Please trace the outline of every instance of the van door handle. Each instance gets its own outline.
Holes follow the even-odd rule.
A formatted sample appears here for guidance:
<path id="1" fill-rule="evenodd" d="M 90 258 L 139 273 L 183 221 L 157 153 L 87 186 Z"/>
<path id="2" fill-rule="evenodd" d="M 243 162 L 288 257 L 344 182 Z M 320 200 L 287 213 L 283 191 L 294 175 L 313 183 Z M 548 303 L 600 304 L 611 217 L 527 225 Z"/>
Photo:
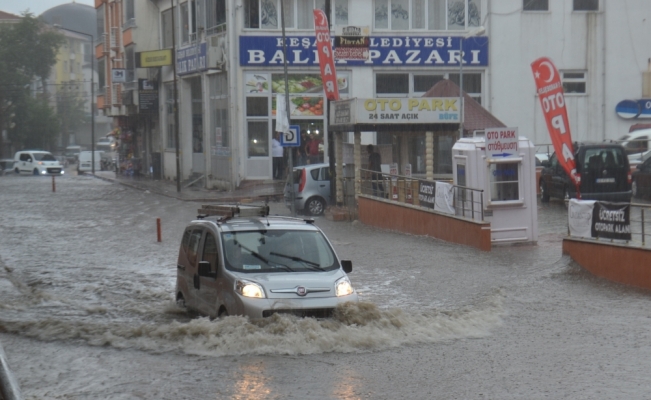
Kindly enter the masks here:
<path id="1" fill-rule="evenodd" d="M 177 263 L 177 269 L 184 270 L 185 270 L 185 267 L 181 265 L 178 265 Z"/>
<path id="2" fill-rule="evenodd" d="M 327 185 L 323 184 L 321 185 L 320 186 L 320 187 L 324 187 Z"/>

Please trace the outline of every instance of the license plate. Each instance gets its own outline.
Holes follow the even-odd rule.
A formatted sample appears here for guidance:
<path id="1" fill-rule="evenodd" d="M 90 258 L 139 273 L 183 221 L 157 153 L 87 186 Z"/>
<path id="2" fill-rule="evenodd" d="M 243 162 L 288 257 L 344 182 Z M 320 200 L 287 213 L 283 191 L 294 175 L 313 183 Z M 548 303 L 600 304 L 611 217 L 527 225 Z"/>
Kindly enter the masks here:
<path id="1" fill-rule="evenodd" d="M 615 178 L 597 178 L 596 181 L 596 183 L 615 183 Z"/>
<path id="2" fill-rule="evenodd" d="M 61 172 L 61 169 L 56 168 L 52 168 L 48 170 L 49 173 L 53 173 L 57 174 Z"/>

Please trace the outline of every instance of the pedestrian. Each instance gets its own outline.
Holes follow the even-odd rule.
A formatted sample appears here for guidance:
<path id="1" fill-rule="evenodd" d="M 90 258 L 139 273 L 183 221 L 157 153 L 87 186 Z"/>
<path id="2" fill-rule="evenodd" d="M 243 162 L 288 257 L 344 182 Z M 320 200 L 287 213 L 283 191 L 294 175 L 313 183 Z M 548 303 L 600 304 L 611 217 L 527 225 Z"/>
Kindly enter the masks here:
<path id="1" fill-rule="evenodd" d="M 316 164 L 320 162 L 319 155 L 319 148 L 320 140 L 314 134 L 308 141 L 305 148 L 307 155 L 309 164 Z"/>
<path id="2" fill-rule="evenodd" d="M 284 155 L 283 148 L 280 142 L 280 132 L 274 132 L 272 143 L 272 149 L 273 167 L 272 171 L 273 175 L 273 179 L 282 179 L 283 167 Z"/>
<path id="3" fill-rule="evenodd" d="M 309 139 L 305 133 L 301 133 L 301 144 L 297 149 L 298 156 L 297 159 L 297 166 L 307 165 L 307 156 L 306 145 Z"/>
<path id="4" fill-rule="evenodd" d="M 378 192 L 380 196 L 384 198 L 384 187 L 382 183 L 381 164 L 381 157 L 379 153 L 375 152 L 372 144 L 367 145 L 367 151 L 369 155 L 368 169 L 372 171 L 371 174 L 371 179 L 373 192 L 373 196 L 378 196 Z"/>

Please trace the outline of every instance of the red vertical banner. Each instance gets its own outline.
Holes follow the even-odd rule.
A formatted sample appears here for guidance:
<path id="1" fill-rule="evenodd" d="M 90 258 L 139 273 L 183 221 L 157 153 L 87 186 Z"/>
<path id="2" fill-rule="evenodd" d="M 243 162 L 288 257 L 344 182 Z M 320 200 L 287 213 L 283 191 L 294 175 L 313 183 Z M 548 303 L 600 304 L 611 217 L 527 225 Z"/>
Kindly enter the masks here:
<path id="1" fill-rule="evenodd" d="M 580 177 L 577 173 L 573 147 L 564 96 L 563 88 L 558 71 L 550 59 L 543 57 L 534 61 L 531 65 L 532 71 L 534 75 L 538 95 L 543 111 L 549 134 L 559 162 L 569 176 L 573 181 L 577 188 L 577 197 L 580 198 L 579 186 L 580 182 Z"/>
<path id="2" fill-rule="evenodd" d="M 324 12 L 319 9 L 314 9 L 314 15 L 316 42 L 320 67 L 324 91 L 327 99 L 332 100 L 339 100 L 339 92 L 338 90 L 334 59 L 330 37 L 330 30 L 328 24 L 328 20 Z"/>

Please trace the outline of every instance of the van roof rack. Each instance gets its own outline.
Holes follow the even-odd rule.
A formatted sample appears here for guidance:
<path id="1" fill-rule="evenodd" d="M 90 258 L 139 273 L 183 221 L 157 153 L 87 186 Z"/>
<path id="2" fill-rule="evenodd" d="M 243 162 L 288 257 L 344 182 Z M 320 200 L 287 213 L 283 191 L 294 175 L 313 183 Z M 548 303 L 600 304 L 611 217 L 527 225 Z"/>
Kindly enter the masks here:
<path id="1" fill-rule="evenodd" d="M 215 204 L 217 205 L 204 204 L 198 210 L 198 218 L 202 219 L 208 216 L 219 216 L 218 220 L 223 221 L 237 217 L 265 217 L 269 215 L 269 205 L 243 205 Z"/>

